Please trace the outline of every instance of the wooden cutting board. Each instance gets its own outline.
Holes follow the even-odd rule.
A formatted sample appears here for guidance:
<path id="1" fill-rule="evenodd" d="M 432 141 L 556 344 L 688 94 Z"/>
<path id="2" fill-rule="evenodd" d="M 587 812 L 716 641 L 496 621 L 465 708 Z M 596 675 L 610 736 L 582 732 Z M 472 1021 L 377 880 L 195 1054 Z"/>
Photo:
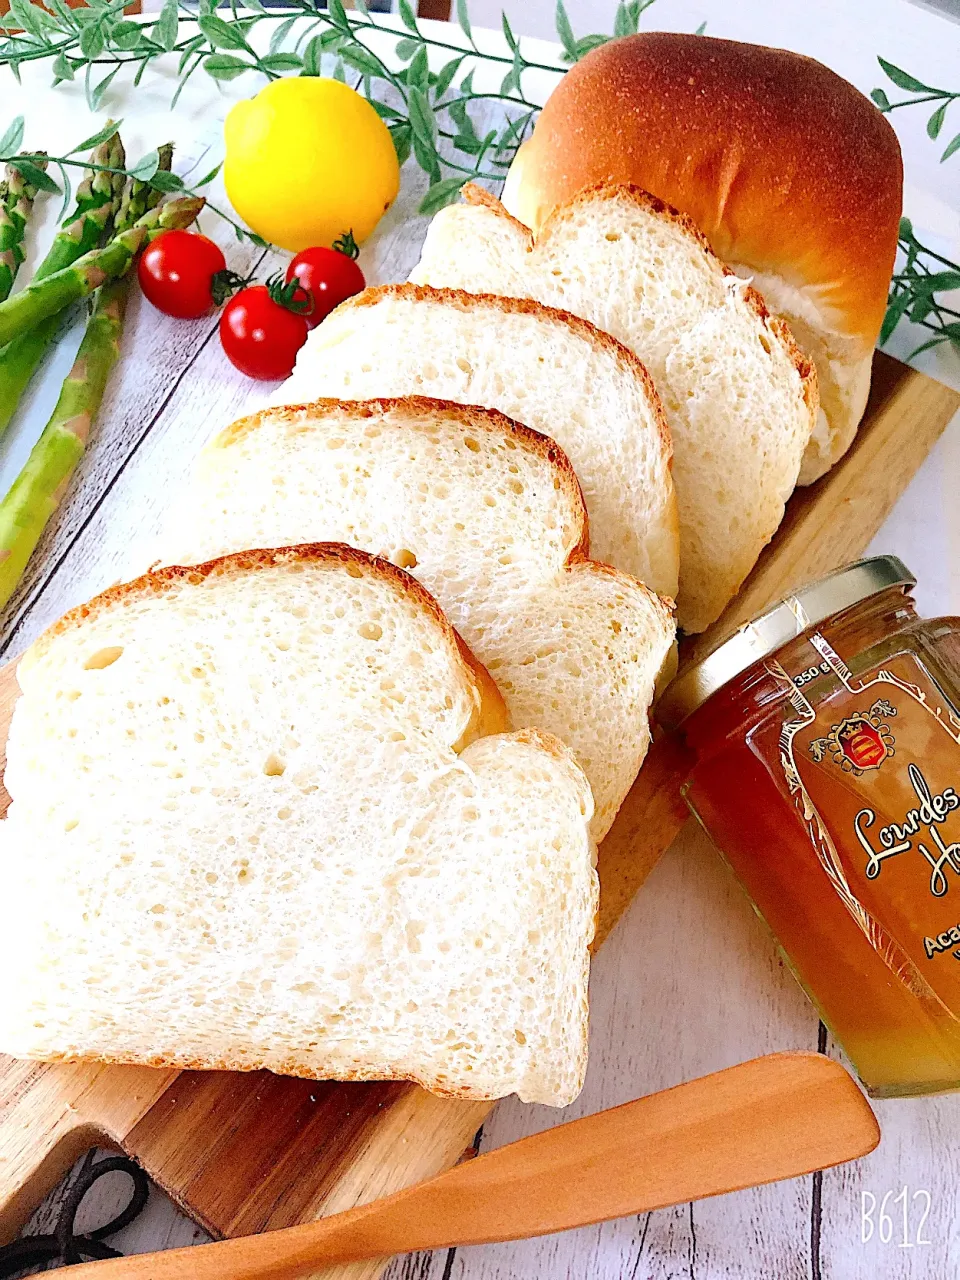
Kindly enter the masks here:
<path id="1" fill-rule="evenodd" d="M 81 1153 L 93 1144 L 115 1144 L 134 1156 L 187 1213 L 214 1235 L 235 1235 L 293 1224 L 376 1198 L 448 1167 L 461 1157 L 490 1107 L 439 1099 L 407 1084 L 327 1084 L 254 1073 L 249 1075 L 73 1065 L 46 1066 L 0 1058 L 0 1239 L 11 1238 L 36 1204 Z M 708 635 L 682 648 L 682 664 L 791 589 L 860 555 L 960 404 L 958 394 L 884 356 L 877 355 L 870 404 L 855 446 L 829 476 L 792 498 L 785 521 L 737 598 Z M 677 789 L 684 765 L 675 749 L 658 742 L 599 854 L 602 895 L 599 946 L 685 819 Z M 0 672 L 0 736 L 5 736 L 17 690 L 11 665 Z M 382 1266 L 371 1262 L 323 1273 L 333 1280 L 370 1280 Z"/>

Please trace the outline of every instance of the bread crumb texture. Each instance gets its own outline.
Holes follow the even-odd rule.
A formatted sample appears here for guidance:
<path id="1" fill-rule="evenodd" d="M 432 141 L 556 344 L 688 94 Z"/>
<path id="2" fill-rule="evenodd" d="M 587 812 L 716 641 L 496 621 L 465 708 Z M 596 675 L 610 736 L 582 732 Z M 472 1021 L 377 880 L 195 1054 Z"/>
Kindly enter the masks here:
<path id="1" fill-rule="evenodd" d="M 417 394 L 496 409 L 557 442 L 567 455 L 581 484 L 589 516 L 592 556 L 634 576 L 661 595 L 677 597 L 679 555 L 676 502 L 671 471 L 672 448 L 663 410 L 649 374 L 630 350 L 583 319 L 534 301 L 404 284 L 369 289 L 342 305 L 312 332 L 300 354 L 293 377 L 276 392 L 275 404 L 294 404 L 325 397 L 356 399 Z"/>
<path id="2" fill-rule="evenodd" d="M 437 1092 L 478 1100 L 516 1092 L 524 1100 L 566 1105 L 581 1088 L 586 1057 L 588 948 L 598 902 L 589 786 L 571 755 L 557 740 L 532 732 L 477 737 L 478 685 L 453 633 L 425 591 L 402 571 L 348 548 L 325 546 L 229 557 L 195 571 L 169 569 L 107 593 L 48 631 L 22 665 L 5 775 L 13 806 L 2 825 L 7 922 L 0 939 L 6 994 L 0 1012 L 0 1049 L 13 1056 L 278 1072 L 316 1078 L 414 1080 Z"/>
<path id="3" fill-rule="evenodd" d="M 799 351 L 784 324 L 769 317 L 758 293 L 724 268 L 690 220 L 637 188 L 603 185 L 586 191 L 553 212 L 536 240 L 491 197 L 475 188 L 466 189 L 467 203 L 443 209 L 431 222 L 420 263 L 410 278 L 420 284 L 531 297 L 582 316 L 629 347 L 649 370 L 663 403 L 672 436 L 680 531 L 679 623 L 688 631 L 701 631 L 715 619 L 737 590 L 782 519 L 785 503 L 794 488 L 817 415 L 816 380 L 812 365 Z"/>
<path id="4" fill-rule="evenodd" d="M 633 578 L 586 559 L 586 514 L 574 470 L 557 444 L 493 411 L 423 397 L 357 402 L 326 401 L 266 411 L 232 425 L 201 456 L 192 485 L 173 514 L 160 554 L 167 562 L 196 562 L 243 547 L 265 547 L 317 540 L 335 540 L 358 546 L 410 571 L 429 590 L 498 685 L 514 728 L 545 728 L 574 750 L 591 783 L 596 806 L 592 829 L 597 842 L 603 837 L 638 772 L 649 745 L 648 713 L 658 675 L 675 637 L 669 607 Z"/>

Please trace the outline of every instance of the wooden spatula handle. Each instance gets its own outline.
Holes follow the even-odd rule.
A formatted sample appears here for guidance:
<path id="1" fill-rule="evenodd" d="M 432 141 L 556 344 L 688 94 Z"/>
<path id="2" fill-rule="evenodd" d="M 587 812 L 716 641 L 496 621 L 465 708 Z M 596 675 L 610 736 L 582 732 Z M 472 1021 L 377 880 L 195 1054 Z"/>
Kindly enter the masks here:
<path id="1" fill-rule="evenodd" d="M 76 1267 L 76 1280 L 93 1271 L 121 1280 L 300 1280 L 321 1266 L 425 1249 L 512 1239 L 550 1233 L 802 1174 L 866 1154 L 879 1142 L 879 1129 L 868 1103 L 843 1067 L 820 1055 L 797 1053 L 763 1057 L 514 1143 L 388 1198 L 310 1224 L 205 1246 Z"/>

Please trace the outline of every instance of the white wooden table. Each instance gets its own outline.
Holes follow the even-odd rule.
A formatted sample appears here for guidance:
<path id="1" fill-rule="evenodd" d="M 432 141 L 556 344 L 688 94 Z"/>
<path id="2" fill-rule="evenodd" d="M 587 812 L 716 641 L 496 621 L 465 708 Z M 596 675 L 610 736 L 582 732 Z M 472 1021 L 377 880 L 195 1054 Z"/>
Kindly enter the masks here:
<path id="1" fill-rule="evenodd" d="M 394 1262 L 390 1280 L 665 1280 L 679 1276 L 705 1280 L 947 1280 L 960 1257 L 960 1096 L 876 1104 L 885 1137 L 878 1152 L 853 1167 L 540 1241 L 460 1250 Z M 815 1014 L 784 967 L 748 904 L 707 840 L 690 824 L 665 857 L 595 962 L 592 981 L 591 1061 L 585 1092 L 564 1115 L 506 1100 L 483 1130 L 482 1149 L 774 1049 L 827 1048 Z M 171 493 L 206 436 L 264 396 L 227 363 L 218 346 L 215 319 L 186 323 L 167 320 L 138 299 L 132 304 L 121 363 L 113 379 L 97 433 L 70 498 L 45 539 L 21 590 L 0 621 L 0 655 L 11 658 L 60 613 L 123 575 L 134 544 L 153 535 Z M 929 614 L 960 610 L 960 519 L 955 497 L 960 470 L 960 421 L 954 422 L 875 541 L 875 549 L 897 552 L 921 574 L 920 605 Z M 131 155 L 173 135 L 181 157 L 207 164 L 229 101 L 258 87 L 241 79 L 223 93 L 198 78 L 173 118 L 167 112 L 171 84 L 149 76 L 134 99 L 118 87 L 103 110 L 121 117 Z M 960 248 L 960 155 L 951 171 L 936 172 L 914 119 L 904 120 L 909 212 L 946 250 Z M 93 132 L 81 97 L 71 86 L 50 91 L 46 73 L 25 72 L 23 89 L 0 82 L 1 128 L 20 109 L 28 118 L 28 145 L 40 147 Z M 785 0 L 769 18 L 776 33 L 765 35 L 759 16 L 748 34 L 819 54 L 868 90 L 877 81 L 863 44 L 895 58 L 906 37 L 899 27 L 862 26 L 853 75 L 850 49 L 807 48 L 823 36 L 810 0 L 791 40 L 783 32 L 783 14 L 801 7 Z M 401 198 L 360 260 L 370 281 L 403 279 L 416 257 L 426 220 L 412 215 L 424 183 L 408 170 Z M 0 449 L 0 485 L 8 486 L 42 426 L 78 338 L 66 337 Z M 124 1251 L 142 1251 L 204 1238 L 157 1192 L 144 1216 L 113 1241 Z M 938 83 L 960 84 L 960 28 L 922 12 L 922 23 L 937 23 Z M 204 228 L 223 242 L 234 269 L 270 268 L 269 256 L 238 245 L 210 218 Z M 704 0 L 695 7 L 717 33 L 730 16 L 729 0 Z M 960 384 L 960 360 L 942 351 L 926 368 Z M 49 1222 L 62 1190 L 38 1212 L 33 1228 Z M 119 1181 L 99 1190 L 106 1208 L 119 1189 Z M 668 22 L 671 0 L 660 0 L 656 12 Z M 831 15 L 864 7 L 831 3 Z M 881 0 L 888 17 L 902 0 Z M 909 351 L 910 335 L 901 336 L 897 349 Z"/>

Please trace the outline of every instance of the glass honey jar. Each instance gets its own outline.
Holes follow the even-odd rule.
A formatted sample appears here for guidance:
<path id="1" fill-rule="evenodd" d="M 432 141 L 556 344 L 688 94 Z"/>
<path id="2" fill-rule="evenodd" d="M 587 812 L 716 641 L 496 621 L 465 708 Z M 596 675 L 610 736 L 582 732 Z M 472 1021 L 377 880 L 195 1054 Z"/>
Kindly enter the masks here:
<path id="1" fill-rule="evenodd" d="M 796 976 L 874 1097 L 908 1096 L 960 1088 L 960 619 L 921 620 L 910 593 L 916 581 L 899 559 L 887 556 L 857 562 L 791 596 L 740 630 L 671 684 L 657 708 L 661 725 L 679 738 L 691 761 L 684 797 L 742 883 Z"/>

